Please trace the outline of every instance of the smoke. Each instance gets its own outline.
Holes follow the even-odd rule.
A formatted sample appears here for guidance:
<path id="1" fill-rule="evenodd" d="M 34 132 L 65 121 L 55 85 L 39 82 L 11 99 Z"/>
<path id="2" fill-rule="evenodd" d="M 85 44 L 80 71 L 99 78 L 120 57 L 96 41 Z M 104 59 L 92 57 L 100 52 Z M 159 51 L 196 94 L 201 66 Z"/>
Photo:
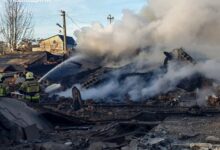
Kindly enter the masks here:
<path id="1" fill-rule="evenodd" d="M 176 89 L 178 84 L 181 82 L 184 82 L 183 79 L 190 78 L 194 75 L 200 74 L 209 79 L 214 80 L 217 85 L 220 83 L 219 76 L 220 70 L 215 67 L 220 65 L 219 61 L 212 60 L 208 60 L 203 62 L 199 62 L 196 64 L 189 64 L 173 62 L 170 62 L 166 71 L 162 69 L 157 67 L 146 69 L 143 71 L 146 73 L 132 76 L 125 76 L 128 74 L 137 73 L 147 66 L 142 64 L 133 64 L 127 67 L 121 68 L 106 75 L 110 77 L 107 81 L 103 82 L 97 86 L 87 89 L 81 88 L 81 85 L 72 85 L 77 87 L 80 91 L 83 99 L 90 99 L 108 101 L 108 102 L 113 100 L 122 101 L 128 98 L 131 100 L 136 101 L 145 100 L 158 95 L 163 94 Z M 196 89 L 197 97 L 196 101 L 198 105 L 202 106 L 207 105 L 206 99 L 208 95 L 213 95 L 215 87 L 208 86 L 200 89 Z M 71 88 L 63 92 L 57 94 L 60 96 L 72 97 Z M 198 82 L 193 80 L 187 82 Z M 187 83 L 193 86 L 194 83 Z M 122 79 L 122 77 L 126 77 Z"/>
<path id="2" fill-rule="evenodd" d="M 167 73 L 162 75 L 155 79 L 154 79 L 150 85 L 151 86 L 146 87 L 142 89 L 142 95 L 147 96 L 149 97 L 154 96 L 161 93 L 165 93 L 176 88 L 177 84 L 182 80 L 187 77 L 189 77 L 196 73 L 194 69 L 193 71 L 193 67 L 191 64 L 183 66 L 180 66 L 180 64 L 172 63 L 170 64 L 169 64 Z"/>
<path id="3" fill-rule="evenodd" d="M 164 57 L 162 51 L 167 50 L 171 50 L 178 47 L 184 47 L 195 58 L 205 58 L 206 60 L 195 65 L 188 65 L 180 66 L 174 63 L 169 65 L 167 72 L 154 74 L 149 80 L 147 76 L 143 77 L 136 76 L 127 78 L 123 81 L 112 79 L 96 87 L 86 90 L 81 88 L 82 97 L 85 99 L 93 98 L 98 99 L 102 99 L 106 97 L 111 97 L 123 96 L 127 94 L 134 100 L 151 97 L 161 93 L 165 93 L 176 88 L 177 84 L 183 79 L 191 76 L 196 73 L 201 74 L 208 78 L 219 82 L 220 64 L 218 60 L 220 56 L 219 50 L 220 46 L 220 0 L 149 0 L 147 5 L 137 14 L 129 10 L 124 10 L 122 19 L 116 21 L 110 25 L 104 26 L 99 23 L 95 23 L 88 27 L 83 28 L 75 33 L 77 40 L 77 51 L 82 54 L 91 59 L 98 60 L 105 65 L 109 66 L 127 64 L 133 62 L 137 64 L 131 70 L 139 71 L 143 68 L 147 68 L 156 64 L 161 63 Z M 201 89 L 200 93 L 201 97 L 210 93 L 211 89 Z M 127 72 L 122 70 L 112 76 L 119 76 Z M 67 91 L 59 94 L 67 96 L 69 92 Z"/>
<path id="4" fill-rule="evenodd" d="M 124 10 L 122 19 L 117 21 L 113 24 L 106 26 L 104 26 L 99 23 L 95 23 L 90 27 L 82 28 L 82 30 L 76 32 L 76 34 L 78 45 L 77 49 L 87 55 L 93 55 L 107 59 L 106 61 L 124 60 L 133 58 L 142 50 L 148 54 L 145 59 L 150 59 L 155 62 L 157 62 L 162 59 L 161 50 L 170 49 L 181 47 L 191 50 L 191 53 L 198 53 L 202 56 L 210 58 L 219 58 L 220 34 L 220 0 L 153 0 L 149 0 L 147 5 L 137 14 L 128 10 Z M 154 56 L 152 60 L 152 56 Z"/>
<path id="5" fill-rule="evenodd" d="M 207 78 L 215 80 L 216 82 L 220 82 L 219 73 L 220 75 L 220 61 L 218 60 L 208 60 L 202 63 L 197 64 L 195 68 L 194 69 L 200 72 L 202 73 L 200 74 L 205 74 L 203 75 L 207 77 Z"/>
<path id="6" fill-rule="evenodd" d="M 127 70 L 120 70 L 114 73 L 116 75 L 110 75 L 112 76 L 111 80 L 102 84 L 97 87 L 92 88 L 87 90 L 83 89 L 81 91 L 83 98 L 88 99 L 102 99 L 109 100 L 114 99 L 123 100 L 127 94 L 131 100 L 142 100 L 150 98 L 156 96 L 160 94 L 164 94 L 168 92 L 176 89 L 178 84 L 184 80 L 182 79 L 190 78 L 194 75 L 200 74 L 202 75 L 219 83 L 219 69 L 214 69 L 214 67 L 210 67 L 210 65 L 216 66 L 220 65 L 220 62 L 211 60 L 207 60 L 209 61 L 200 62 L 195 65 L 191 64 L 181 64 L 174 62 L 170 63 L 168 67 L 166 72 L 161 71 L 160 69 L 153 72 L 153 74 L 147 73 L 143 76 L 138 76 L 140 75 L 128 77 L 125 80 L 121 81 L 117 78 L 117 81 L 115 77 L 118 77 L 123 75 Z M 212 87 L 205 87 L 204 89 L 200 89 L 197 93 L 198 96 L 197 99 L 198 104 L 202 105 L 205 104 L 205 100 L 206 96 L 213 93 Z M 196 80 L 191 82 L 197 82 Z"/>
<path id="7" fill-rule="evenodd" d="M 148 22 L 145 18 L 128 10 L 123 10 L 123 17 L 121 21 L 118 21 L 111 25 L 105 27 L 99 23 L 95 23 L 90 27 L 82 28 L 81 31 L 77 31 L 76 34 L 78 46 L 77 50 L 86 55 L 94 56 L 103 58 L 103 61 L 108 63 L 117 62 L 122 62 L 120 61 L 126 62 L 126 60 L 130 61 L 136 56 L 150 56 L 144 54 L 145 52 L 153 55 L 154 54 L 158 51 L 152 52 L 148 46 L 152 46 L 147 37 L 148 33 L 146 26 L 147 26 Z M 162 54 L 158 55 L 154 55 L 158 57 L 154 60 L 160 60 L 157 58 Z"/>
<path id="8" fill-rule="evenodd" d="M 201 89 L 197 91 L 197 99 L 196 100 L 198 105 L 201 106 L 207 106 L 207 102 L 208 96 L 213 96 L 214 94 L 213 90 L 210 88 L 206 88 L 208 89 Z"/>

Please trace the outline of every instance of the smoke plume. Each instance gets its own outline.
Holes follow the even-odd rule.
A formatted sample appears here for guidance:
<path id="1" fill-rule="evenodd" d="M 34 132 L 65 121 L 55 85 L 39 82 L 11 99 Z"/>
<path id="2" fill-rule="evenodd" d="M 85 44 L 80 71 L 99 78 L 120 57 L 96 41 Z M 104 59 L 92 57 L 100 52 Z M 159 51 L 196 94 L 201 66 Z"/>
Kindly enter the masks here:
<path id="1" fill-rule="evenodd" d="M 78 50 L 87 55 L 93 55 L 101 57 L 105 57 L 108 61 L 110 61 L 134 58 L 142 50 L 147 53 L 146 57 L 149 59 L 151 55 L 154 56 L 153 61 L 158 61 L 162 58 L 161 50 L 172 49 L 178 47 L 183 47 L 190 50 L 198 56 L 201 56 L 211 58 L 219 58 L 220 34 L 220 0 L 149 0 L 147 5 L 137 14 L 128 10 L 124 10 L 122 19 L 117 21 L 113 25 L 104 26 L 99 23 L 95 23 L 90 27 L 82 28 L 82 30 L 76 32 L 78 43 Z"/>
<path id="2" fill-rule="evenodd" d="M 98 86 L 87 90 L 81 88 L 82 97 L 85 99 L 93 98 L 98 99 L 118 95 L 122 96 L 127 94 L 134 100 L 151 97 L 161 93 L 165 93 L 175 88 L 179 81 L 196 73 L 199 73 L 210 79 L 212 79 L 219 83 L 219 77 L 220 71 L 219 67 L 220 63 L 218 60 L 220 56 L 219 50 L 220 46 L 220 0 L 149 0 L 147 5 L 143 7 L 141 11 L 137 14 L 129 10 L 124 10 L 122 19 L 115 21 L 112 25 L 104 26 L 99 23 L 95 23 L 88 27 L 83 28 L 79 31 L 76 31 L 77 43 L 78 43 L 77 50 L 79 53 L 84 55 L 88 58 L 98 60 L 106 65 L 116 65 L 127 64 L 132 62 L 137 64 L 132 69 L 139 72 L 144 69 L 148 68 L 162 62 L 164 58 L 162 51 L 167 50 L 169 51 L 178 47 L 184 47 L 190 55 L 197 59 L 205 59 L 205 61 L 197 63 L 196 65 L 190 65 L 180 66 L 176 64 L 170 64 L 167 71 L 164 75 L 159 73 L 146 82 L 146 78 L 142 78 L 137 76 L 126 79 L 121 83 L 117 80 L 113 79 Z M 65 96 L 71 95 L 70 90 L 59 94 Z M 200 90 L 200 93 L 210 93 L 211 89 Z M 124 74 L 127 70 L 122 70 L 116 73 L 120 74 Z"/>

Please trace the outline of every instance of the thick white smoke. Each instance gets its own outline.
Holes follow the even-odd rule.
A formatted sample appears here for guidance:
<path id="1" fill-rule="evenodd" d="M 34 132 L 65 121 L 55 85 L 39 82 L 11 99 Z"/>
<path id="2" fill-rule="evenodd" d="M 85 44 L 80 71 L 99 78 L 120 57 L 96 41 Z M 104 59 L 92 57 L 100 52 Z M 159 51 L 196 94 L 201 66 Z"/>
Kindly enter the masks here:
<path id="1" fill-rule="evenodd" d="M 197 53 L 200 53 L 206 57 L 218 58 L 220 54 L 219 52 L 220 42 L 220 1 L 218 0 L 149 0 L 148 5 L 144 7 L 140 13 L 136 14 L 128 10 L 123 11 L 123 16 L 121 20 L 117 21 L 113 24 L 105 27 L 98 23 L 93 24 L 92 27 L 88 27 L 76 32 L 78 43 L 78 49 L 85 54 L 92 54 L 98 56 L 104 56 L 111 60 L 112 59 L 125 58 L 132 57 L 136 54 L 138 50 L 145 48 L 149 51 L 149 49 L 158 55 L 151 60 L 160 60 L 162 55 L 161 56 L 160 50 L 171 49 L 178 47 L 183 47 Z"/>
<path id="2" fill-rule="evenodd" d="M 112 80 L 95 88 L 81 91 L 83 98 L 87 99 L 92 98 L 103 98 L 113 94 L 127 94 L 134 100 L 140 99 L 144 97 L 148 97 L 167 92 L 175 88 L 179 81 L 197 72 L 200 73 L 208 78 L 219 81 L 220 68 L 220 64 L 217 60 L 220 56 L 220 8 L 220 0 L 149 0 L 147 5 L 137 14 L 128 10 L 124 10 L 122 19 L 117 21 L 113 24 L 106 26 L 104 26 L 99 23 L 95 23 L 90 27 L 83 28 L 79 31 L 76 32 L 77 41 L 78 45 L 77 49 L 80 53 L 85 55 L 92 59 L 98 59 L 110 65 L 120 62 L 126 63 L 133 62 L 139 62 L 136 64 L 143 64 L 148 67 L 155 63 L 162 63 L 164 57 L 162 51 L 167 50 L 171 50 L 178 47 L 183 47 L 188 50 L 189 54 L 196 58 L 201 58 L 212 59 L 198 63 L 195 65 L 187 65 L 183 67 L 177 67 L 174 65 L 170 65 L 167 73 L 160 76 L 154 79 L 147 85 L 141 83 L 144 83 L 143 79 L 137 77 L 128 80 L 122 85 L 116 81 Z M 68 91 L 60 94 L 67 96 Z"/>
<path id="3" fill-rule="evenodd" d="M 176 64 L 175 62 L 170 64 L 168 67 L 167 71 L 164 75 L 159 73 L 151 79 L 149 83 L 148 82 L 147 83 L 145 78 L 142 78 L 138 76 L 132 77 L 130 77 L 123 82 L 123 84 L 121 84 L 117 81 L 113 79 L 108 82 L 97 87 L 86 90 L 82 90 L 82 94 L 85 99 L 89 99 L 92 98 L 97 99 L 101 99 L 109 97 L 113 94 L 117 95 L 121 95 L 117 98 L 121 99 L 124 98 L 125 95 L 128 94 L 132 100 L 139 100 L 149 98 L 155 96 L 159 94 L 164 94 L 168 92 L 169 91 L 174 90 L 181 80 L 186 79 L 184 78 L 189 78 L 197 73 L 203 75 L 209 79 L 215 80 L 217 82 L 215 83 L 220 83 L 219 75 L 220 73 L 220 69 L 215 69 L 215 67 L 209 67 L 212 66 L 219 66 L 220 62 L 211 60 L 210 62 L 209 60 L 204 62 L 200 62 L 195 65 L 191 64 L 185 65 Z M 204 93 L 206 93 L 206 96 L 213 93 L 213 89 L 201 89 L 198 94 L 199 96 L 200 94 L 198 101 L 200 102 L 204 101 L 205 95 L 204 97 Z M 125 71 L 121 71 L 119 74 L 124 72 Z M 97 93 L 102 93 L 100 94 Z"/>

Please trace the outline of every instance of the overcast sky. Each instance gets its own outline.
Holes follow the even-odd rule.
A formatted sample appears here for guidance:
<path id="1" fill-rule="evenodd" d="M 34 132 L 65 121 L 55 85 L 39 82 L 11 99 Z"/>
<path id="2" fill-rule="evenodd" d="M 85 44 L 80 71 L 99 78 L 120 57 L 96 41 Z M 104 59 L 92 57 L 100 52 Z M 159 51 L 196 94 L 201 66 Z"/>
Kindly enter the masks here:
<path id="1" fill-rule="evenodd" d="M 33 13 L 34 18 L 33 21 L 35 25 L 35 38 L 45 38 L 52 35 L 59 33 L 59 27 L 56 26 L 56 23 L 62 23 L 62 19 L 60 15 L 60 11 L 61 9 L 66 11 L 68 15 L 67 19 L 68 31 L 68 35 L 73 35 L 74 31 L 81 27 L 89 25 L 93 22 L 100 22 L 105 26 L 107 22 L 107 18 L 108 14 L 112 14 L 115 18 L 117 20 L 121 18 L 123 9 L 129 9 L 137 12 L 145 5 L 147 0 L 23 0 L 27 6 Z M 3 4 L 2 0 L 1 0 L 0 5 L 0 10 L 3 11 Z M 31 1 L 33 2 L 26 2 Z"/>

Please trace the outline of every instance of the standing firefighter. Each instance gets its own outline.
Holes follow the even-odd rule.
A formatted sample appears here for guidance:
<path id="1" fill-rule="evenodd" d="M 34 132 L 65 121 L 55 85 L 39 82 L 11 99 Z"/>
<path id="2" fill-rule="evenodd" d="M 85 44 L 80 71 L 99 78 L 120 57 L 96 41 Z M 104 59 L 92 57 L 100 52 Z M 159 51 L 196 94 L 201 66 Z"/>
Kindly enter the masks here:
<path id="1" fill-rule="evenodd" d="M 3 74 L 0 74 L 0 97 L 4 97 L 8 95 L 9 93 L 9 88 L 6 84 L 2 83 L 4 82 L 3 78 Z"/>
<path id="2" fill-rule="evenodd" d="M 27 100 L 31 102 L 39 102 L 40 98 L 40 86 L 38 82 L 34 79 L 34 76 L 32 72 L 27 72 L 26 75 L 26 81 L 22 83 L 21 88 L 20 86 L 20 91 L 23 95 L 24 93 L 24 97 L 26 101 Z"/>

